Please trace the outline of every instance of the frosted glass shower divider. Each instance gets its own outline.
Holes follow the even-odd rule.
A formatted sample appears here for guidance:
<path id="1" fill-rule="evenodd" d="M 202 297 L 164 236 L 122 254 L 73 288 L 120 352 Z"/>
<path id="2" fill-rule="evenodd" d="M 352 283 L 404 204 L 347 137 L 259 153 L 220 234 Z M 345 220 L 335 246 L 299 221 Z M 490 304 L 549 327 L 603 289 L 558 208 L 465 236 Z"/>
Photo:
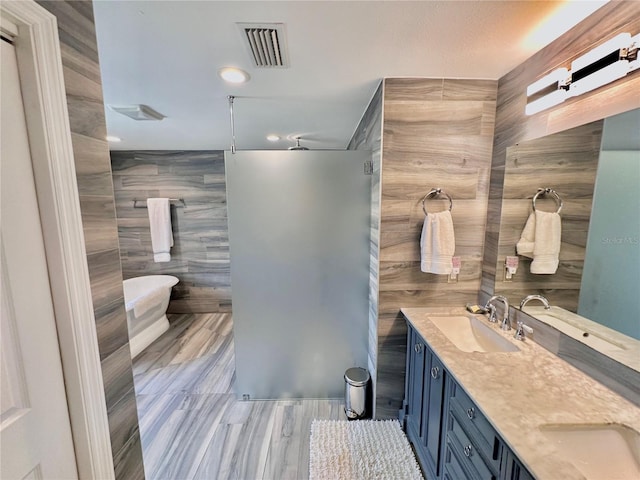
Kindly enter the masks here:
<path id="1" fill-rule="evenodd" d="M 343 374 L 348 367 L 367 365 L 369 255 L 370 177 L 363 174 L 363 163 L 370 158 L 370 153 L 358 151 L 238 151 L 234 154 L 225 152 L 231 267 L 231 280 L 236 366 L 235 394 L 240 398 L 247 394 L 252 399 L 299 398 L 339 398 L 344 392 Z"/>

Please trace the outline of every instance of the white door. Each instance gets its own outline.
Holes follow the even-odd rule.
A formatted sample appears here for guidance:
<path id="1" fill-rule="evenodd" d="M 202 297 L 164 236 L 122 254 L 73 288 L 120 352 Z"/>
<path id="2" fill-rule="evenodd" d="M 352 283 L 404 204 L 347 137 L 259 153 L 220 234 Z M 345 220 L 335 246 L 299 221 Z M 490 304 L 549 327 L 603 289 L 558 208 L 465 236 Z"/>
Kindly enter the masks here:
<path id="1" fill-rule="evenodd" d="M 0 189 L 1 333 L 1 360 L 0 479 L 75 479 L 77 475 L 60 355 L 32 168 L 15 51 L 14 46 L 1 39 Z"/>

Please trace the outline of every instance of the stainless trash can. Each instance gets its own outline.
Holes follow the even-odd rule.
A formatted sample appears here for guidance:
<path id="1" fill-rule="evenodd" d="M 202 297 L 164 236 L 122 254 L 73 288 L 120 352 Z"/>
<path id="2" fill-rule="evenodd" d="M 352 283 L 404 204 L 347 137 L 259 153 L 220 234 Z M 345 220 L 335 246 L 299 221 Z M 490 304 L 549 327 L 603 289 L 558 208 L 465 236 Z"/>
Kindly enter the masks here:
<path id="1" fill-rule="evenodd" d="M 370 375 L 366 369 L 358 367 L 348 368 L 344 375 L 345 383 L 345 413 L 348 419 L 352 420 L 367 417 L 366 404 L 368 385 L 370 379 Z"/>

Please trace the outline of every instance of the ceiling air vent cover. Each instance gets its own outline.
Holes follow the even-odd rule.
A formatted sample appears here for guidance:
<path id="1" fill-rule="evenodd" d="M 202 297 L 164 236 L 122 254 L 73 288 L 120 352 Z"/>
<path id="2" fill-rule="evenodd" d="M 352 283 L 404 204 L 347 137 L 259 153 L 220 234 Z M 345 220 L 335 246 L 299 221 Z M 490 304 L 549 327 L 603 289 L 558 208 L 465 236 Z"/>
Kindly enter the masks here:
<path id="1" fill-rule="evenodd" d="M 283 23 L 239 23 L 243 39 L 249 50 L 252 59 L 256 67 L 265 68 L 285 68 L 289 66 L 284 25 Z"/>

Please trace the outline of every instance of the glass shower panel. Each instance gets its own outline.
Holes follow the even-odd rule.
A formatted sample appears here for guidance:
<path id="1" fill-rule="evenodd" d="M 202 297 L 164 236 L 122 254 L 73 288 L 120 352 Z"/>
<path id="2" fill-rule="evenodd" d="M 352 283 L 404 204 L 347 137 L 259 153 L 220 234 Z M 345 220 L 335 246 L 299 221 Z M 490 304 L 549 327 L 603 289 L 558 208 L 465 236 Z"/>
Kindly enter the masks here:
<path id="1" fill-rule="evenodd" d="M 370 185 L 370 177 L 363 173 L 363 163 L 370 158 L 370 153 L 357 151 L 243 151 L 225 155 L 231 263 L 231 279 L 236 365 L 235 391 L 239 399 L 246 395 L 253 399 L 300 398 L 334 398 L 343 396 L 345 370 L 351 366 L 367 366 Z"/>

